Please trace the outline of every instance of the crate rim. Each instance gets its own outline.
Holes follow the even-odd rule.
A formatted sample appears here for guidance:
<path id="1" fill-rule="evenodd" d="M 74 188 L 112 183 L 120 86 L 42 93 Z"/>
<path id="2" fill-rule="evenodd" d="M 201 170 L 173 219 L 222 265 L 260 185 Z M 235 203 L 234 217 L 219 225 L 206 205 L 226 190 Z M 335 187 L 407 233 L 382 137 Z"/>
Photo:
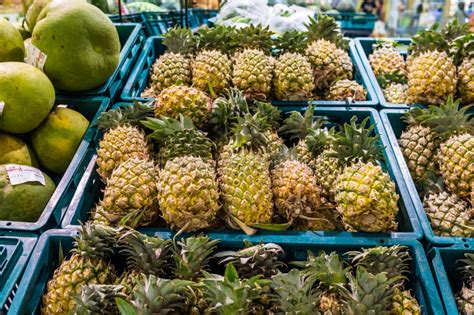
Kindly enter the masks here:
<path id="1" fill-rule="evenodd" d="M 272 100 L 272 104 L 276 106 L 284 106 L 290 103 L 296 103 L 300 106 L 314 105 L 323 106 L 345 106 L 370 107 L 374 108 L 379 105 L 380 101 L 375 91 L 362 61 L 356 47 L 354 39 L 349 39 L 349 49 L 348 53 L 352 54 L 353 58 L 351 58 L 354 67 L 360 75 L 368 95 L 371 100 L 363 101 L 356 101 L 349 103 L 345 101 L 309 100 L 305 101 L 292 101 Z M 120 96 L 120 101 L 127 102 L 139 101 L 144 102 L 155 100 L 152 98 L 134 97 L 130 96 L 134 83 L 139 79 L 138 77 L 144 67 L 150 50 L 154 48 L 154 41 L 162 39 L 162 35 L 155 35 L 157 36 L 152 36 L 147 39 L 133 70 L 132 71 L 124 87 Z"/>

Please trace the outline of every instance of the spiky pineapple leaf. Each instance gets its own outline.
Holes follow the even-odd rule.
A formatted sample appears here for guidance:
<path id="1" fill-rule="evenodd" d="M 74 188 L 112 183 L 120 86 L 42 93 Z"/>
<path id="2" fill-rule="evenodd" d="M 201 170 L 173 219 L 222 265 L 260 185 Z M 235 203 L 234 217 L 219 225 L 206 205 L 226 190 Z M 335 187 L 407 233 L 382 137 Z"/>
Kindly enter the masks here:
<path id="1" fill-rule="evenodd" d="M 237 48 L 238 44 L 237 42 L 233 40 L 236 32 L 236 28 L 232 26 L 217 25 L 211 28 L 208 27 L 199 29 L 197 33 L 197 46 L 199 50 L 207 49 L 210 50 L 218 50 L 224 53 L 231 53 Z"/>
<path id="2" fill-rule="evenodd" d="M 293 53 L 304 53 L 307 46 L 307 33 L 296 30 L 288 30 L 275 39 L 276 47 L 279 50 L 279 54 L 283 54 L 288 52 Z"/>
<path id="3" fill-rule="evenodd" d="M 136 102 L 132 105 L 122 105 L 118 107 L 102 113 L 98 119 L 97 126 L 100 131 L 105 132 L 110 129 L 114 128 L 118 126 L 127 124 L 135 126 L 139 126 L 141 120 L 145 119 L 154 115 L 154 110 L 152 105 L 153 101 L 144 104 L 140 102 Z"/>
<path id="4" fill-rule="evenodd" d="M 162 35 L 163 40 L 163 44 L 167 47 L 168 51 L 175 53 L 191 54 L 195 51 L 197 43 L 197 39 L 196 37 L 189 28 L 174 27 L 174 28 L 169 29 L 166 33 Z"/>
<path id="5" fill-rule="evenodd" d="M 334 43 L 337 47 L 347 51 L 348 46 L 348 42 L 344 38 L 341 32 L 340 26 L 337 23 L 334 18 L 323 14 L 318 14 L 316 19 L 309 17 L 310 22 L 307 24 L 305 24 L 307 30 L 306 34 L 309 42 L 316 41 L 320 39 L 324 39 Z"/>
<path id="6" fill-rule="evenodd" d="M 304 139 L 308 134 L 310 129 L 320 129 L 326 122 L 325 118 L 318 117 L 314 118 L 314 105 L 308 106 L 303 115 L 297 111 L 292 111 L 289 116 L 284 121 L 282 126 L 278 131 L 283 135 L 289 135 L 290 141 Z"/>
<path id="7" fill-rule="evenodd" d="M 249 48 L 252 49 L 260 49 L 265 53 L 269 55 L 271 52 L 273 45 L 272 35 L 274 34 L 269 28 L 269 26 L 255 25 L 252 24 L 248 26 L 240 29 L 235 34 L 234 39 L 238 44 L 238 46 L 241 50 Z"/>
<path id="8" fill-rule="evenodd" d="M 382 87 L 380 88 L 384 89 L 389 85 L 394 83 L 403 84 L 407 84 L 407 77 L 403 74 L 398 71 L 398 70 L 392 73 L 386 73 L 379 69 L 379 71 L 376 75 L 376 77 L 378 84 Z"/>

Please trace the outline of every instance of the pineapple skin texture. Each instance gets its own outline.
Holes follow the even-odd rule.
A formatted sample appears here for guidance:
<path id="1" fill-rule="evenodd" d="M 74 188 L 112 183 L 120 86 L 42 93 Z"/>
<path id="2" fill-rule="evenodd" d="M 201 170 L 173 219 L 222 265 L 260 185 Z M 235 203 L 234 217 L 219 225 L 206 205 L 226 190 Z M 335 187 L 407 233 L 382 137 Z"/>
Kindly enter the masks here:
<path id="1" fill-rule="evenodd" d="M 392 313 L 395 315 L 421 315 L 421 309 L 416 298 L 414 298 L 408 290 L 402 291 L 397 288 L 394 293 L 392 300 Z"/>
<path id="2" fill-rule="evenodd" d="M 352 80 L 344 79 L 345 80 L 340 80 L 336 82 L 330 87 L 328 95 L 328 100 L 340 101 L 344 101 L 349 98 L 351 98 L 355 101 L 363 101 L 367 100 L 367 93 L 363 86 Z"/>
<path id="3" fill-rule="evenodd" d="M 213 222 L 220 207 L 218 200 L 219 198 L 218 185 L 214 168 L 210 163 L 204 162 L 201 158 L 197 157 L 186 156 L 176 158 L 167 162 L 163 169 L 160 171 L 159 180 L 159 201 L 163 216 L 166 221 L 172 228 L 179 229 L 188 224 L 186 231 L 193 231 L 206 228 Z"/>
<path id="4" fill-rule="evenodd" d="M 439 166 L 446 185 L 449 190 L 462 198 L 468 199 L 470 196 L 472 184 L 474 181 L 474 137 L 467 133 L 459 135 L 455 135 L 451 137 L 445 142 L 441 144 L 438 156 Z"/>
<path id="5" fill-rule="evenodd" d="M 456 302 L 457 300 L 458 309 L 461 315 L 470 315 L 474 313 L 474 289 L 470 288 L 464 286 L 461 290 L 457 297 Z"/>
<path id="6" fill-rule="evenodd" d="M 398 104 L 407 104 L 408 102 L 408 85 L 404 84 L 393 83 L 383 90 L 383 92 L 384 96 L 387 101 L 391 103 Z"/>
<path id="7" fill-rule="evenodd" d="M 316 179 L 310 167 L 305 164 L 295 160 L 288 160 L 279 164 L 271 171 L 272 187 L 273 195 L 275 206 L 279 213 L 289 221 L 302 215 L 315 217 L 315 212 L 322 202 L 319 193 L 319 188 L 316 183 Z"/>
<path id="8" fill-rule="evenodd" d="M 108 181 L 104 192 L 104 196 L 100 204 L 103 216 L 107 217 L 108 221 L 111 223 L 119 221 L 125 216 L 135 211 L 146 209 L 139 225 L 147 225 L 154 221 L 158 214 L 157 199 L 157 188 L 156 184 L 157 178 L 157 174 L 153 162 L 136 159 L 130 159 L 117 167 Z"/>
<path id="9" fill-rule="evenodd" d="M 312 92 L 314 88 L 313 79 L 313 71 L 310 63 L 306 57 L 297 53 L 285 53 L 276 60 L 275 67 L 274 86 L 276 97 L 281 100 L 292 100 L 294 101 L 312 99 Z"/>
<path id="10" fill-rule="evenodd" d="M 409 94 L 415 102 L 420 103 L 434 105 L 438 105 L 446 101 L 447 97 L 451 94 L 455 94 L 456 90 L 457 79 L 456 68 L 452 60 L 445 52 L 432 51 L 423 53 L 413 59 L 410 65 L 410 71 L 408 75 Z"/>
<path id="11" fill-rule="evenodd" d="M 335 186 L 337 179 L 340 174 L 342 170 L 338 163 L 338 159 L 333 157 L 328 156 L 331 150 L 325 150 L 316 158 L 314 170 L 318 185 L 322 188 L 322 195 L 330 201 L 334 201 L 336 191 Z"/>
<path id="12" fill-rule="evenodd" d="M 165 116 L 177 119 L 180 113 L 191 118 L 194 124 L 199 128 L 205 127 L 209 118 L 212 105 L 211 99 L 203 92 L 193 87 L 181 86 L 172 86 L 163 90 L 158 97 L 154 104 L 155 117 Z"/>
<path id="13" fill-rule="evenodd" d="M 341 214 L 344 224 L 355 231 L 372 232 L 381 232 L 388 231 L 394 228 L 395 217 L 398 211 L 397 204 L 399 197 L 396 192 L 395 185 L 391 180 L 388 174 L 384 173 L 379 165 L 376 165 L 371 162 L 366 163 L 358 162 L 345 168 L 337 179 L 335 199 L 337 203 L 337 210 Z"/>
<path id="14" fill-rule="evenodd" d="M 76 303 L 75 298 L 77 294 L 80 294 L 82 285 L 93 284 L 109 284 L 114 282 L 115 278 L 115 272 L 111 265 L 100 259 L 95 259 L 83 257 L 78 254 L 74 254 L 71 258 L 62 262 L 59 268 L 55 270 L 53 277 L 48 283 L 46 292 L 43 296 L 43 305 L 40 313 L 47 315 L 54 314 L 68 314 L 74 310 Z"/>
<path id="15" fill-rule="evenodd" d="M 458 88 L 464 104 L 469 104 L 474 102 L 474 58 L 469 58 L 471 59 L 464 60 L 458 68 L 458 75 L 459 79 L 458 84 Z"/>
<path id="16" fill-rule="evenodd" d="M 247 49 L 234 55 L 233 62 L 233 73 L 232 80 L 234 87 L 242 90 L 245 96 L 251 99 L 266 99 L 270 92 L 272 85 L 274 66 L 274 59 L 260 50 L 254 49 Z"/>
<path id="17" fill-rule="evenodd" d="M 136 158 L 144 160 L 149 159 L 149 156 L 147 142 L 143 133 L 138 128 L 128 125 L 117 127 L 108 131 L 100 142 L 99 147 L 97 152 L 98 156 L 96 162 L 98 166 L 97 171 L 104 181 L 109 178 L 115 168 L 121 163 L 129 159 Z"/>
<path id="18" fill-rule="evenodd" d="M 228 56 L 216 50 L 204 50 L 195 57 L 192 64 L 192 78 L 193 86 L 202 91 L 209 91 L 209 84 L 216 94 L 221 94 L 229 87 L 232 79 L 232 63 Z"/>
<path id="19" fill-rule="evenodd" d="M 468 226 L 472 226 L 473 222 L 471 216 L 470 210 L 467 203 L 456 196 L 456 195 L 445 192 L 440 192 L 442 193 L 431 194 L 425 197 L 424 202 L 424 208 L 427 215 L 430 220 L 433 231 L 436 235 L 443 236 L 449 236 L 470 237 L 473 233 L 467 229 L 464 228 L 460 225 Z"/>
<path id="20" fill-rule="evenodd" d="M 406 71 L 405 62 L 402 55 L 400 53 L 396 48 L 385 45 L 375 50 L 369 57 L 369 62 L 373 70 L 376 75 L 380 72 L 386 74 L 390 74 L 394 73 L 398 71 L 401 75 L 406 75 Z"/>
<path id="21" fill-rule="evenodd" d="M 241 221 L 247 224 L 258 223 L 270 223 L 273 215 L 273 208 L 270 173 L 270 164 L 267 156 L 263 154 L 255 153 L 249 151 L 229 152 L 224 148 L 219 164 L 219 168 L 218 172 L 220 176 L 219 180 L 224 206 L 236 217 Z"/>
<path id="22" fill-rule="evenodd" d="M 418 126 L 411 126 L 402 133 L 398 142 L 403 155 L 407 163 L 409 171 L 415 182 L 420 182 L 426 179 L 430 173 L 438 173 L 435 160 L 438 148 L 436 138 L 436 134 L 430 128 L 417 125 Z"/>
<path id="23" fill-rule="evenodd" d="M 150 87 L 153 89 L 154 93 L 159 93 L 166 88 L 176 84 L 189 85 L 191 84 L 191 61 L 182 54 L 168 52 L 159 57 L 154 63 L 150 72 L 150 80 L 151 78 Z"/>

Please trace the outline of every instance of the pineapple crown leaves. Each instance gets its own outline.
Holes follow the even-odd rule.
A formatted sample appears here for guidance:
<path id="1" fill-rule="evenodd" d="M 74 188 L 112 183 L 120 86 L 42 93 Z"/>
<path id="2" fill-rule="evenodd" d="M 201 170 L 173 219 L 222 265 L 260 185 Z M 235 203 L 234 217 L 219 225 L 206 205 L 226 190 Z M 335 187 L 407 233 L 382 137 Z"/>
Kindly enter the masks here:
<path id="1" fill-rule="evenodd" d="M 233 39 L 235 36 L 236 28 L 232 26 L 217 25 L 217 26 L 210 28 L 203 28 L 198 30 L 197 35 L 198 49 L 201 50 L 207 49 L 208 50 L 216 50 L 220 51 L 224 53 L 230 53 L 234 51 L 237 47 L 237 43 Z"/>
<path id="2" fill-rule="evenodd" d="M 291 141 L 301 139 L 305 139 L 311 129 L 319 129 L 323 126 L 326 121 L 320 118 L 314 119 L 314 106 L 310 104 L 305 111 L 304 115 L 297 111 L 292 111 L 289 117 L 285 119 L 282 126 L 278 131 L 283 135 L 289 135 Z"/>
<path id="3" fill-rule="evenodd" d="M 261 275 L 266 278 L 270 277 L 278 272 L 279 269 L 285 264 L 279 260 L 284 254 L 283 250 L 279 245 L 272 243 L 267 243 L 265 244 L 260 244 L 247 247 L 238 251 L 224 251 L 216 253 L 213 257 L 220 259 L 219 264 L 223 265 L 231 263 L 235 266 L 241 278 L 249 278 L 260 274 Z"/>
<path id="4" fill-rule="evenodd" d="M 81 256 L 93 258 L 105 259 L 114 254 L 114 247 L 121 231 L 121 229 L 98 224 L 94 224 L 90 222 L 87 222 L 81 226 L 79 230 L 79 236 L 75 240 L 75 249 L 72 250 Z"/>
<path id="5" fill-rule="evenodd" d="M 121 125 L 127 125 L 138 126 L 141 120 L 145 119 L 147 117 L 152 117 L 154 114 L 154 110 L 151 102 L 144 104 L 140 102 L 134 102 L 132 106 L 124 104 L 114 109 L 102 113 L 98 119 L 97 124 L 99 131 L 105 132 Z"/>
<path id="6" fill-rule="evenodd" d="M 172 28 L 166 33 L 162 35 L 163 39 L 163 44 L 167 47 L 168 51 L 175 53 L 180 53 L 185 55 L 194 53 L 197 45 L 197 39 L 190 29 L 177 27 Z"/>
<path id="7" fill-rule="evenodd" d="M 110 314 L 117 314 L 118 311 L 115 299 L 118 298 L 126 298 L 122 291 L 124 286 L 118 285 L 106 285 L 90 284 L 81 286 L 81 293 L 76 296 L 76 305 L 73 314 L 78 315 L 84 315 L 104 313 L 105 315 Z"/>
<path id="8" fill-rule="evenodd" d="M 252 308 L 253 303 L 260 299 L 263 292 L 263 287 L 271 284 L 270 280 L 261 279 L 261 274 L 241 281 L 236 269 L 232 263 L 228 263 L 225 269 L 224 276 L 213 275 L 203 270 L 204 279 L 202 281 L 204 288 L 204 294 L 206 299 L 213 306 L 212 311 L 219 315 L 236 314 L 249 314 Z"/>
<path id="9" fill-rule="evenodd" d="M 436 51 L 447 52 L 448 50 L 448 43 L 442 34 L 438 30 L 439 24 L 435 23 L 431 28 L 426 30 L 422 30 L 412 37 L 412 42 L 409 46 L 408 50 L 410 54 L 417 55 L 424 52 L 438 50 Z"/>
<path id="10" fill-rule="evenodd" d="M 305 139 L 306 145 L 308 149 L 314 157 L 318 156 L 323 150 L 329 147 L 336 138 L 336 128 L 332 126 L 329 130 L 325 128 L 323 129 L 310 129 L 308 134 Z"/>
<path id="11" fill-rule="evenodd" d="M 376 274 L 381 272 L 385 272 L 388 279 L 396 278 L 405 279 L 405 274 L 409 273 L 411 258 L 406 246 L 395 245 L 390 247 L 382 246 L 372 248 L 362 249 L 362 251 L 352 251 L 345 253 L 350 257 L 351 261 L 354 266 L 363 266 L 369 273 Z"/>
<path id="12" fill-rule="evenodd" d="M 280 123 L 281 115 L 281 111 L 270 103 L 257 101 L 254 103 L 256 108 L 255 111 L 257 115 L 261 118 L 260 121 L 267 125 L 262 125 L 262 128 L 274 129 L 278 129 Z"/>
<path id="13" fill-rule="evenodd" d="M 447 24 L 446 25 L 441 31 L 441 33 L 445 39 L 446 41 L 450 42 L 459 37 L 470 33 L 469 24 L 467 23 L 462 23 L 460 24 L 457 19 L 453 19 L 452 21 Z"/>
<path id="14" fill-rule="evenodd" d="M 122 247 L 121 252 L 126 258 L 127 269 L 135 271 L 145 274 L 152 274 L 158 276 L 162 276 L 163 274 L 164 267 L 170 257 L 170 251 L 172 243 L 170 240 L 164 240 L 158 237 L 147 236 L 136 231 L 132 230 L 123 234 L 119 241 Z"/>
<path id="15" fill-rule="evenodd" d="M 307 46 L 307 34 L 303 32 L 296 30 L 290 30 L 285 32 L 276 38 L 276 47 L 279 51 L 280 55 L 288 52 L 290 53 L 304 53 Z"/>
<path id="16" fill-rule="evenodd" d="M 174 270 L 174 276 L 179 279 L 188 280 L 195 280 L 201 277 L 201 273 L 206 269 L 219 240 L 211 240 L 206 236 L 200 235 L 198 236 L 193 236 L 177 242 L 173 247 L 173 258 L 175 263 Z"/>
<path id="17" fill-rule="evenodd" d="M 465 255 L 465 259 L 462 259 L 458 261 L 464 264 L 460 269 L 464 276 L 467 281 L 474 281 L 474 254 L 472 253 L 466 253 Z"/>
<path id="18" fill-rule="evenodd" d="M 268 130 L 268 126 L 267 119 L 257 113 L 253 115 L 251 114 L 246 114 L 242 117 L 236 117 L 237 122 L 234 125 L 232 129 L 233 139 L 234 140 L 232 144 L 233 148 L 238 149 L 246 148 L 257 151 L 262 151 L 267 152 L 269 140 L 267 136 L 263 133 Z"/>
<path id="19" fill-rule="evenodd" d="M 334 18 L 326 15 L 318 14 L 316 19 L 309 17 L 310 23 L 305 25 L 307 29 L 306 35 L 307 33 L 308 42 L 313 42 L 318 40 L 323 39 L 327 40 L 335 44 L 339 48 L 346 50 L 347 48 L 347 43 L 344 39 L 339 26 Z"/>
<path id="20" fill-rule="evenodd" d="M 384 72 L 380 69 L 376 75 L 377 82 L 378 82 L 381 87 L 381 88 L 385 89 L 387 87 L 391 84 L 395 83 L 396 84 L 407 84 L 407 77 L 403 74 L 398 71 L 398 70 L 392 73 L 386 73 Z"/>
<path id="21" fill-rule="evenodd" d="M 292 269 L 287 273 L 279 273 L 272 277 L 271 287 L 275 293 L 273 297 L 274 303 L 280 312 L 284 314 L 319 314 L 316 310 L 319 308 L 320 292 L 314 289 L 316 278 L 306 273 L 296 269 Z"/>
<path id="22" fill-rule="evenodd" d="M 346 273 L 350 271 L 351 267 L 341 260 L 338 254 L 334 252 L 328 255 L 322 251 L 317 257 L 310 251 L 308 251 L 308 257 L 306 261 L 302 261 L 292 262 L 291 264 L 296 266 L 302 268 L 304 273 L 312 275 L 318 281 L 327 289 L 331 289 L 338 285 L 347 283 Z"/>
<path id="23" fill-rule="evenodd" d="M 470 59 L 474 58 L 474 36 L 473 32 L 468 34 L 457 38 L 451 42 L 449 47 L 450 53 L 453 57 L 456 65 L 460 65 L 463 61 L 463 60 Z"/>
<path id="24" fill-rule="evenodd" d="M 378 39 L 374 45 L 373 43 L 373 49 L 374 51 L 378 49 L 387 48 L 395 48 L 401 46 L 403 46 L 403 44 L 391 39 L 381 38 L 383 39 Z"/>
<path id="25" fill-rule="evenodd" d="M 374 274 L 370 273 L 363 266 L 358 266 L 354 275 L 351 273 L 346 273 L 350 283 L 348 287 L 339 284 L 339 294 L 342 296 L 348 310 L 351 310 L 353 314 L 375 314 L 388 315 L 392 314 L 392 298 L 394 289 L 398 287 L 395 283 L 398 283 L 401 279 L 396 277 L 388 279 L 385 272 Z M 370 299 L 366 298 L 370 295 Z"/>
<path id="26" fill-rule="evenodd" d="M 260 49 L 265 53 L 269 55 L 271 52 L 273 45 L 272 35 L 274 34 L 269 28 L 269 26 L 264 27 L 261 25 L 252 25 L 242 28 L 237 32 L 235 32 L 234 42 L 235 40 L 238 44 L 238 46 L 241 50 L 246 49 Z"/>
<path id="27" fill-rule="evenodd" d="M 423 120 L 423 116 L 427 114 L 428 110 L 424 108 L 417 107 L 413 107 L 402 116 L 402 121 L 403 121 L 409 125 L 417 125 L 422 124 Z"/>
<path id="28" fill-rule="evenodd" d="M 384 159 L 382 147 L 380 144 L 380 135 L 372 135 L 375 125 L 373 124 L 367 127 L 370 117 L 366 117 L 360 124 L 357 124 L 357 117 L 353 116 L 350 121 L 350 123 L 345 123 L 343 126 L 343 131 L 337 134 L 332 144 L 334 151 L 335 152 L 329 153 L 329 156 L 338 158 L 341 163 L 344 164 L 359 160 L 363 162 L 374 161 L 380 161 Z"/>

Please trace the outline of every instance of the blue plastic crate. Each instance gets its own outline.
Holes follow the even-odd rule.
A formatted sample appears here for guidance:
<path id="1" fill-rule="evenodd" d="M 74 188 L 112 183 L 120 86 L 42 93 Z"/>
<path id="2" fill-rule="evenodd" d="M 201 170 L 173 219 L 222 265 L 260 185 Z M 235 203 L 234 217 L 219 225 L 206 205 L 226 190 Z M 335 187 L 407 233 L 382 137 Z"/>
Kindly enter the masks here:
<path id="1" fill-rule="evenodd" d="M 66 171 L 63 175 L 48 173 L 56 185 L 56 189 L 41 215 L 36 222 L 32 222 L 10 221 L 0 220 L 0 230 L 9 230 L 33 232 L 42 232 L 50 228 L 58 227 L 69 203 L 77 187 L 77 185 L 92 155 L 89 151 L 96 130 L 95 123 L 100 114 L 109 108 L 110 99 L 101 97 L 76 99 L 62 98 L 60 97 L 56 99 L 56 105 L 65 104 L 82 114 L 91 122 L 84 137 Z"/>
<path id="2" fill-rule="evenodd" d="M 368 56 L 373 53 L 373 49 L 372 45 L 376 43 L 377 39 L 373 38 L 356 38 L 355 41 L 355 45 L 359 54 L 360 59 L 364 67 L 375 92 L 379 101 L 381 106 L 385 108 L 410 108 L 405 104 L 397 104 L 389 103 L 385 98 L 382 90 L 380 86 L 377 81 L 375 74 L 369 63 Z M 395 40 L 402 45 L 398 48 L 404 57 L 406 58 L 407 54 L 408 46 L 411 42 L 411 39 L 407 38 L 394 38 L 391 40 Z"/>
<path id="3" fill-rule="evenodd" d="M 112 22 L 117 23 L 137 23 L 141 25 L 141 30 L 148 36 L 150 36 L 148 28 L 147 29 L 146 19 L 143 13 L 131 13 L 129 14 L 122 14 L 121 16 L 118 14 L 108 15 L 109 18 Z"/>
<path id="4" fill-rule="evenodd" d="M 184 26 L 184 14 L 179 11 L 170 11 L 166 12 L 144 12 L 142 13 L 144 17 L 148 32 L 149 36 L 156 36 L 161 35 L 167 32 L 170 28 L 178 26 Z"/>
<path id="5" fill-rule="evenodd" d="M 460 259 L 464 259 L 464 253 L 474 253 L 474 243 L 466 243 L 464 244 L 456 244 L 450 247 L 438 248 L 434 248 L 429 252 L 428 259 L 432 267 L 434 276 L 445 310 L 447 314 L 458 314 L 458 311 L 455 298 L 455 294 L 459 292 L 462 287 L 462 280 L 463 278 L 459 269 L 462 266 L 456 262 Z"/>
<path id="6" fill-rule="evenodd" d="M 351 37 L 360 36 L 369 36 L 373 31 L 377 17 L 376 15 L 363 13 L 350 13 L 340 12 L 338 13 L 329 13 L 326 15 L 333 17 L 340 25 L 341 29 L 345 36 Z"/>
<path id="7" fill-rule="evenodd" d="M 301 238 L 293 239 L 277 236 L 269 240 L 258 235 L 244 238 L 255 243 L 266 242 L 270 241 L 281 245 L 287 254 L 286 261 L 302 260 L 306 259 L 307 249 L 316 253 L 322 250 L 329 252 L 335 251 L 341 253 L 351 250 L 358 250 L 365 248 L 379 246 L 403 245 L 408 247 L 412 259 L 408 284 L 413 291 L 422 308 L 422 314 L 444 314 L 441 301 L 438 295 L 430 269 L 421 244 L 416 241 L 404 239 L 369 239 L 361 238 L 357 239 L 347 238 Z M 77 229 L 65 229 L 61 230 L 51 230 L 42 235 L 38 242 L 27 269 L 20 284 L 10 312 L 11 315 L 30 314 L 37 314 L 41 301 L 41 297 L 46 288 L 47 281 L 50 279 L 58 265 L 58 250 L 60 245 L 64 252 L 68 252 L 73 247 L 73 237 L 77 235 Z M 219 249 L 238 249 L 243 247 L 242 238 L 235 238 L 226 234 L 210 233 L 209 237 L 213 239 L 220 239 Z M 173 235 L 169 233 L 158 233 L 146 230 L 146 234 L 169 238 Z"/>
<path id="8" fill-rule="evenodd" d="M 150 70 L 156 59 L 165 52 L 166 48 L 162 43 L 162 37 L 156 36 L 148 39 L 138 61 L 127 82 L 121 94 L 121 100 L 127 102 L 135 100 L 143 102 L 151 100 L 153 98 L 145 98 L 141 97 L 141 93 L 148 87 Z M 275 100 L 271 102 L 276 106 L 294 105 L 303 106 L 310 104 L 329 106 L 367 106 L 374 107 L 378 104 L 378 100 L 360 59 L 359 58 L 353 41 L 351 39 L 350 44 L 349 54 L 354 65 L 354 75 L 357 82 L 363 85 L 367 92 L 367 101 L 357 101 L 350 103 L 343 101 L 326 101 L 322 100 L 310 101 L 281 101 Z"/>
<path id="9" fill-rule="evenodd" d="M 316 238 L 323 236 L 346 237 L 362 238 L 369 237 L 389 237 L 400 238 L 421 239 L 423 235 L 417 216 L 412 204 L 408 190 L 398 169 L 395 158 L 390 149 L 385 149 L 384 152 L 386 162 L 383 166 L 387 171 L 396 184 L 400 198 L 399 204 L 400 210 L 398 216 L 399 228 L 397 232 L 383 233 L 355 233 L 340 231 L 292 231 L 276 232 L 260 231 L 257 233 L 271 238 L 281 234 L 291 238 L 295 236 L 299 237 Z M 62 221 L 62 228 L 78 227 L 79 223 L 87 221 L 90 211 L 100 198 L 103 185 L 97 174 L 95 162 L 97 156 L 94 156 L 87 167 L 83 177 Z M 389 143 L 381 122 L 380 117 L 375 109 L 367 108 L 321 107 L 315 109 L 315 115 L 328 117 L 331 122 L 336 123 L 348 122 L 353 115 L 357 116 L 361 120 L 369 116 L 372 123 L 376 123 L 375 132 L 381 136 L 382 145 L 387 148 Z M 288 113 L 293 110 L 298 109 L 301 113 L 307 108 L 301 107 L 297 108 L 289 106 L 281 108 L 284 113 Z M 240 231 L 233 231 L 227 230 L 225 233 L 238 237 L 244 233 Z M 99 132 L 95 139 L 96 145 L 100 140 L 102 136 Z M 158 228 L 155 230 L 166 231 L 170 229 Z"/>
<path id="10" fill-rule="evenodd" d="M 468 241 L 474 241 L 474 238 L 449 237 L 443 236 L 436 236 L 433 232 L 430 222 L 424 210 L 423 204 L 420 198 L 413 180 L 410 174 L 409 170 L 398 143 L 402 131 L 406 129 L 407 124 L 401 120 L 402 115 L 408 111 L 408 109 L 385 109 L 380 112 L 381 119 L 386 132 L 386 134 L 390 142 L 390 146 L 397 164 L 409 193 L 416 212 L 418 214 L 419 220 L 425 236 L 429 242 L 437 246 L 449 246 L 459 242 L 460 243 L 464 243 Z"/>
<path id="11" fill-rule="evenodd" d="M 67 97 L 81 97 L 102 96 L 107 97 L 113 100 L 117 97 L 131 72 L 138 58 L 140 50 L 142 47 L 146 39 L 145 33 L 141 32 L 141 24 L 124 23 L 122 24 L 115 24 L 118 32 L 121 46 L 120 60 L 116 70 L 103 85 L 95 89 L 79 92 L 75 92 L 57 91 L 57 94 Z"/>
<path id="12" fill-rule="evenodd" d="M 0 232 L 0 314 L 4 314 L 8 312 L 10 306 L 23 273 L 27 265 L 27 263 L 37 240 L 36 235 L 24 233 Z"/>

